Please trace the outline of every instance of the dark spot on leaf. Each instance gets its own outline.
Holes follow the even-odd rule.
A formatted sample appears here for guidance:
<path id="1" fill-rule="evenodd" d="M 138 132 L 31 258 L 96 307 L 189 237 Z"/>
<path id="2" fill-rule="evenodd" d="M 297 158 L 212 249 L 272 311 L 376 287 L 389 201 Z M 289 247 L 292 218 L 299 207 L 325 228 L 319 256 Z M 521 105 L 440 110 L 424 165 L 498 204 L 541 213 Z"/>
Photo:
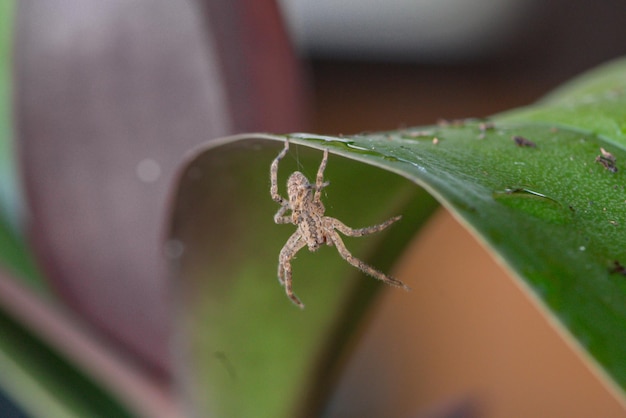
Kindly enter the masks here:
<path id="1" fill-rule="evenodd" d="M 237 380 L 237 375 L 235 369 L 229 359 L 224 352 L 220 351 L 215 351 L 214 356 L 223 366 L 231 379 L 236 380 Z"/>
<path id="2" fill-rule="evenodd" d="M 518 136 L 513 136 L 512 138 L 515 144 L 520 147 L 528 147 L 535 148 L 536 144 L 528 139 L 524 137 L 517 135 Z"/>
<path id="3" fill-rule="evenodd" d="M 619 261 L 615 260 L 613 263 L 613 267 L 610 269 L 610 273 L 613 274 L 620 274 L 626 276 L 626 267 L 623 266 Z"/>
<path id="4" fill-rule="evenodd" d="M 613 173 L 617 173 L 618 169 L 616 165 L 615 166 L 616 159 L 611 153 L 607 151 L 603 148 L 600 148 L 601 154 L 596 157 L 595 161 L 601 164 L 609 171 Z"/>

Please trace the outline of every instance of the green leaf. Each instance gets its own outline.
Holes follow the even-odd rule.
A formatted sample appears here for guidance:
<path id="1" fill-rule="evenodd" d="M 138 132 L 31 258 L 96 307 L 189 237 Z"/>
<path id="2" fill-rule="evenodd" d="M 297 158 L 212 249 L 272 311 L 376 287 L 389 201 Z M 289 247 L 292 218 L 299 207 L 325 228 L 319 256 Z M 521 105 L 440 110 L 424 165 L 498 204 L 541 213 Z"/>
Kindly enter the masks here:
<path id="1" fill-rule="evenodd" d="M 188 339 L 184 346 L 192 404 L 197 410 L 222 415 L 288 416 L 316 404 L 301 402 L 305 395 L 322 403 L 323 393 L 310 389 L 329 379 L 330 367 L 340 354 L 351 327 L 340 324 L 344 315 L 352 315 L 351 326 L 362 311 L 349 302 L 374 281 L 360 276 L 356 282 L 344 278 L 358 275 L 329 247 L 310 255 L 305 248 L 294 262 L 294 290 L 308 306 L 302 313 L 290 306 L 275 278 L 278 252 L 295 226 L 273 224 L 271 218 L 277 207 L 269 196 L 269 164 L 280 148 L 269 141 L 292 141 L 291 159 L 280 163 L 282 178 L 299 168 L 312 179 L 322 154 L 305 148 L 329 149 L 331 156 L 325 177 L 332 183 L 325 191 L 326 212 L 354 227 L 377 223 L 400 212 L 406 219 L 385 234 L 350 241 L 348 246 L 358 256 L 375 253 L 378 267 L 386 268 L 434 206 L 423 194 L 424 189 L 481 240 L 529 293 L 564 336 L 605 378 L 607 385 L 622 397 L 626 384 L 626 251 L 622 245 L 626 237 L 626 152 L 622 129 L 626 103 L 626 62 L 618 62 L 587 75 L 534 106 L 499 115 L 488 121 L 468 120 L 391 132 L 339 137 L 299 134 L 285 136 L 255 135 L 227 138 L 196 154 L 182 173 L 173 212 L 172 235 L 168 245 L 180 286 L 182 335 Z M 411 188 L 402 177 L 421 186 Z M 405 235 L 396 241 L 392 231 Z"/>

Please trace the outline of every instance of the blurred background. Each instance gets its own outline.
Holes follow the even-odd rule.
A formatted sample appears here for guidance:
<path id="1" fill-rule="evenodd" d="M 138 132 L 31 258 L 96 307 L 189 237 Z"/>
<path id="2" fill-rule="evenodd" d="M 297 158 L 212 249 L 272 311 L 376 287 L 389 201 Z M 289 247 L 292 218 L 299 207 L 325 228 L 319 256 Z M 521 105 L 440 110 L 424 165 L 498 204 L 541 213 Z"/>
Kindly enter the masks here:
<path id="1" fill-rule="evenodd" d="M 547 2 L 536 0 L 343 0 L 280 0 L 292 39 L 308 73 L 313 106 L 310 128 L 318 133 L 345 134 L 431 124 L 442 118 L 482 117 L 531 103 L 561 83 L 594 66 L 626 53 L 626 14 L 621 1 L 561 0 Z M 413 288 L 411 298 L 389 289 L 380 299 L 331 406 L 329 417 L 546 417 L 626 416 L 626 411 L 614 400 L 498 265 L 450 215 L 440 212 L 406 253 L 395 274 Z"/>
<path id="2" fill-rule="evenodd" d="M 315 100 L 314 126 L 326 131 L 347 133 L 355 131 L 388 129 L 404 125 L 432 123 L 438 118 L 484 116 L 516 106 L 528 104 L 562 82 L 583 71 L 626 52 L 626 29 L 620 1 L 608 0 L 599 5 L 590 0 L 544 2 L 537 0 L 389 0 L 383 5 L 373 0 L 341 1 L 279 0 L 290 34 L 301 57 L 308 62 Z"/>

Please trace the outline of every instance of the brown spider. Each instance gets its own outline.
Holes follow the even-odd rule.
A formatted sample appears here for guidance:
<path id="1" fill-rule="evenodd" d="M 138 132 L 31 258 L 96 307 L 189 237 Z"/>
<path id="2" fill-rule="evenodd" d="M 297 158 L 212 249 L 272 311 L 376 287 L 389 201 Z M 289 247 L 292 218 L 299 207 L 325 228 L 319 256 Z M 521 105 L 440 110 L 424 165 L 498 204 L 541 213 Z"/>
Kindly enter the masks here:
<path id="1" fill-rule="evenodd" d="M 330 246 L 335 245 L 342 258 L 355 267 L 367 274 L 388 284 L 410 290 L 407 286 L 400 281 L 384 274 L 354 257 L 347 249 L 337 231 L 347 236 L 357 237 L 381 231 L 400 219 L 401 215 L 394 217 L 378 225 L 357 229 L 352 229 L 337 219 L 323 215 L 326 209 L 321 201 L 321 192 L 324 187 L 328 186 L 330 182 L 324 182 L 323 175 L 328 159 L 328 149 L 324 150 L 323 158 L 318 170 L 315 185 L 312 185 L 302 173 L 297 171 L 291 174 L 287 182 L 287 189 L 288 199 L 283 198 L 278 192 L 277 176 L 278 164 L 288 151 L 290 142 L 286 141 L 284 148 L 272 162 L 270 171 L 271 183 L 270 191 L 272 199 L 282 206 L 274 216 L 275 224 L 284 224 L 291 223 L 297 226 L 297 230 L 290 237 L 280 252 L 278 268 L 278 281 L 285 287 L 286 295 L 300 308 L 305 307 L 292 291 L 292 271 L 290 262 L 297 252 L 305 246 L 311 251 L 316 251 L 321 245 L 326 244 Z M 284 214 L 291 209 L 291 215 Z"/>

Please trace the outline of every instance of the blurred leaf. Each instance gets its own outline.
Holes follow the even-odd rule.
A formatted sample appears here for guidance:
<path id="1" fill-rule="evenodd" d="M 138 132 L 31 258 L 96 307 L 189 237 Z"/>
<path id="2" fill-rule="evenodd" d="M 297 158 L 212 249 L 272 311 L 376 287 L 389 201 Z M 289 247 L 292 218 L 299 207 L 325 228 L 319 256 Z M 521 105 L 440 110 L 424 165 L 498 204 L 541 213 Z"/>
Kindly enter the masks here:
<path id="1" fill-rule="evenodd" d="M 16 323 L 4 310 L 0 310 L 0 371 L 0 388 L 26 416 L 54 418 L 87 417 L 131 417 L 130 413 L 94 382 L 64 358 L 24 328 L 22 324 Z"/>
<path id="2" fill-rule="evenodd" d="M 0 392 L 0 416 L 4 417 L 19 418 L 29 418 L 12 400 L 7 397 L 4 393 Z"/>
<path id="3" fill-rule="evenodd" d="M 5 292 L 10 281 L 14 287 L 30 294 L 29 290 L 36 290 L 37 296 L 31 295 L 33 301 L 40 301 L 41 297 L 51 298 L 48 286 L 36 267 L 33 256 L 22 235 L 21 224 L 23 220 L 21 196 L 17 190 L 17 176 L 13 143 L 13 63 L 12 56 L 15 13 L 15 1 L 0 2 L 0 254 L 3 303 L 0 309 L 0 416 L 15 417 L 122 417 L 131 416 L 127 410 L 94 380 L 72 363 L 75 359 L 68 359 L 67 353 L 61 354 L 27 325 L 5 302 L 10 298 Z M 16 281 L 29 285 L 23 288 Z M 13 273 L 8 278 L 5 272 Z M 25 305 L 19 309 L 28 309 Z"/>
<path id="4" fill-rule="evenodd" d="M 15 166 L 15 155 L 13 147 L 13 128 L 12 124 L 13 116 L 12 100 L 13 96 L 13 65 L 12 54 L 15 5 L 14 1 L 2 1 L 0 5 L 0 262 L 19 277 L 43 294 L 47 294 L 47 285 L 36 268 L 31 252 L 25 244 L 20 225 L 21 218 L 19 212 L 22 206 L 21 197 L 18 192 L 16 167 Z"/>
<path id="5" fill-rule="evenodd" d="M 12 108 L 13 80 L 12 76 L 13 66 L 12 54 L 15 8 L 15 2 L 11 0 L 0 2 L 0 212 L 2 216 L 11 220 L 11 224 L 15 228 L 18 222 L 18 195 L 16 180 L 15 160 L 13 151 Z"/>
<path id="6" fill-rule="evenodd" d="M 288 136 L 293 144 L 304 145 L 368 164 L 364 165 L 331 156 L 326 176 L 332 185 L 325 190 L 326 213 L 356 227 L 376 223 L 400 212 L 406 218 L 384 234 L 347 241 L 357 257 L 373 253 L 376 267 L 386 268 L 434 206 L 419 188 L 408 186 L 403 176 L 423 187 L 473 232 L 537 301 L 554 324 L 597 369 L 616 394 L 626 387 L 626 269 L 626 191 L 624 187 L 626 148 L 620 128 L 626 111 L 626 79 L 616 76 L 626 65 L 623 61 L 611 69 L 601 69 L 535 106 L 494 117 L 491 121 L 467 120 L 399 131 L 343 137 L 296 134 Z M 227 138 L 198 152 L 182 172 L 174 207 L 171 239 L 166 245 L 175 267 L 175 278 L 179 286 L 181 337 L 191 403 L 197 415 L 275 417 L 313 414 L 324 396 L 317 391 L 303 403 L 314 382 L 329 384 L 333 361 L 340 357 L 350 327 L 336 324 L 345 315 L 362 313 L 351 309 L 363 290 L 374 283 L 343 262 L 333 248 L 324 248 L 314 255 L 302 250 L 294 264 L 294 290 L 308 307 L 302 312 L 293 307 L 276 281 L 277 254 L 295 226 L 273 224 L 272 217 L 277 208 L 269 196 L 269 164 L 280 148 L 269 146 L 269 140 L 284 141 L 285 136 L 251 135 Z M 322 154 L 294 145 L 279 169 L 283 179 L 297 168 L 312 178 Z"/>
<path id="7" fill-rule="evenodd" d="M 103 333 L 120 343 L 148 366 L 166 376 L 170 371 L 168 340 L 170 336 L 167 269 L 160 251 L 167 203 L 175 172 L 188 150 L 203 141 L 244 129 L 287 129 L 297 125 L 303 112 L 297 97 L 298 73 L 274 0 L 241 1 L 173 0 L 87 0 L 76 3 L 63 0 L 19 1 L 16 53 L 16 77 L 17 127 L 29 216 L 30 239 L 47 277 L 64 302 Z"/>

